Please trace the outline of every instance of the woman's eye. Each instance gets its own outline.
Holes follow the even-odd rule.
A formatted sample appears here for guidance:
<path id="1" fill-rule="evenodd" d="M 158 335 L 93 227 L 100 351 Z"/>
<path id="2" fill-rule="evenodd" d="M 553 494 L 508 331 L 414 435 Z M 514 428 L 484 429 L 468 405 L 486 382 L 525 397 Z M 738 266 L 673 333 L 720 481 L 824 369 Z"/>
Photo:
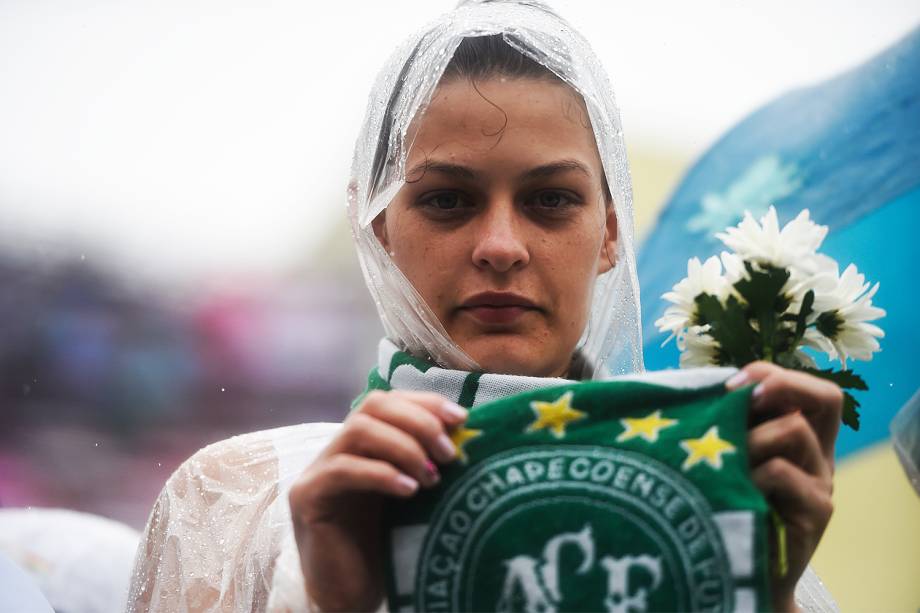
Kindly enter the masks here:
<path id="1" fill-rule="evenodd" d="M 436 214 L 452 214 L 459 213 L 468 209 L 471 205 L 468 200 L 462 193 L 454 191 L 446 191 L 429 194 L 423 197 L 419 200 L 420 205 L 426 208 L 429 213 Z"/>
<path id="2" fill-rule="evenodd" d="M 557 208 L 565 202 L 565 199 L 563 195 L 557 192 L 543 192 L 538 195 L 538 201 L 541 206 L 553 208 Z"/>
<path id="3" fill-rule="evenodd" d="M 430 197 L 427 201 L 435 207 L 441 210 L 448 210 L 455 209 L 460 203 L 459 196 L 455 193 L 441 193 Z"/>
<path id="4" fill-rule="evenodd" d="M 545 190 L 538 193 L 531 197 L 529 204 L 531 204 L 542 209 L 547 209 L 551 210 L 564 208 L 575 203 L 576 199 L 564 192 L 553 190 Z"/>

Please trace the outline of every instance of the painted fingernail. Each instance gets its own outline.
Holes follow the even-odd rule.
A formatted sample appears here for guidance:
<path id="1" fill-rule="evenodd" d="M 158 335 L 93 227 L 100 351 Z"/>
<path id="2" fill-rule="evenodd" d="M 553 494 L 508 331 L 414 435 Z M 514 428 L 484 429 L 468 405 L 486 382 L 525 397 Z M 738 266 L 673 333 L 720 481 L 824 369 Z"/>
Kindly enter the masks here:
<path id="1" fill-rule="evenodd" d="M 427 478 L 428 476 L 427 483 L 430 485 L 434 485 L 440 481 L 440 475 L 438 470 L 435 464 L 430 460 L 426 460 L 425 467 Z"/>
<path id="2" fill-rule="evenodd" d="M 744 385 L 749 381 L 749 376 L 747 372 L 743 371 L 739 371 L 727 380 L 725 382 L 725 387 L 728 389 L 735 389 Z"/>
<path id="3" fill-rule="evenodd" d="M 752 396 L 755 400 L 761 398 L 764 392 L 765 388 L 763 383 L 761 383 L 756 386 L 752 392 Z"/>
<path id="4" fill-rule="evenodd" d="M 436 438 L 436 446 L 442 458 L 446 461 L 454 458 L 457 452 L 455 446 L 448 436 L 442 433 Z"/>
<path id="5" fill-rule="evenodd" d="M 419 484 L 416 480 L 404 474 L 399 474 L 395 479 L 398 489 L 405 494 L 411 494 L 418 490 Z"/>
<path id="6" fill-rule="evenodd" d="M 441 406 L 442 410 L 449 419 L 464 420 L 468 417 L 468 410 L 458 404 L 450 401 L 444 401 Z"/>

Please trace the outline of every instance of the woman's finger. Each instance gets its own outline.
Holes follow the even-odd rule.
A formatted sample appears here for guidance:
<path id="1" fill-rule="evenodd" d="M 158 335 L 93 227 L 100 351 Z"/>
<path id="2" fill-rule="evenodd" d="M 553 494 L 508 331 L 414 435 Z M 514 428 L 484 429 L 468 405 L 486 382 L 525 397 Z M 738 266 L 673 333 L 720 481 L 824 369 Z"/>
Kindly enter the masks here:
<path id="1" fill-rule="evenodd" d="M 423 447 L 414 437 L 400 429 L 365 413 L 354 413 L 346 419 L 341 432 L 326 450 L 326 461 L 340 454 L 354 455 L 387 462 L 424 485 L 434 485 L 439 479 L 437 469 L 429 459 Z"/>
<path id="2" fill-rule="evenodd" d="M 785 539 L 773 541 L 776 547 L 772 548 L 772 554 L 789 571 L 784 575 L 775 575 L 770 579 L 774 595 L 785 593 L 788 603 L 793 603 L 792 596 L 797 581 L 813 554 L 830 519 L 833 509 L 828 481 L 822 481 L 810 475 L 783 457 L 774 456 L 752 470 L 752 479 L 768 500 L 772 508 L 781 519 L 782 532 L 775 535 L 785 534 Z M 794 610 L 794 604 L 789 608 Z"/>
<path id="3" fill-rule="evenodd" d="M 344 453 L 340 453 L 313 467 L 298 478 L 292 486 L 289 495 L 290 507 L 297 512 L 310 513 L 310 518 L 299 518 L 310 522 L 321 521 L 323 517 L 313 517 L 315 513 L 323 513 L 324 505 L 318 502 L 318 496 L 329 498 L 352 492 L 370 492 L 397 497 L 407 497 L 412 495 L 418 490 L 419 484 L 417 480 L 399 470 L 388 462 Z"/>
<path id="4" fill-rule="evenodd" d="M 752 416 L 764 418 L 800 410 L 812 426 L 818 438 L 825 458 L 832 462 L 834 446 L 838 432 L 843 403 L 843 394 L 837 385 L 805 373 L 789 370 L 767 362 L 754 362 L 746 366 L 726 382 L 726 388 L 733 389 L 753 383 L 757 383 L 752 394 Z"/>
<path id="5" fill-rule="evenodd" d="M 440 462 L 448 462 L 456 458 L 457 451 L 446 432 L 447 425 L 439 417 L 431 406 L 424 406 L 408 396 L 386 393 L 372 399 L 361 407 L 361 411 L 381 421 L 389 424 L 409 434 L 421 443 L 431 457 Z"/>
<path id="6" fill-rule="evenodd" d="M 415 402 L 428 410 L 433 414 L 437 416 L 448 426 L 456 426 L 466 421 L 468 414 L 468 410 L 456 403 L 435 392 L 428 392 L 404 390 L 392 390 L 389 394 Z"/>
<path id="7" fill-rule="evenodd" d="M 755 484 L 764 494 L 784 520 L 794 524 L 809 534 L 813 535 L 816 542 L 827 525 L 833 510 L 829 488 L 824 484 L 784 458 L 776 456 L 752 469 L 752 479 Z"/>
<path id="8" fill-rule="evenodd" d="M 831 476 L 830 468 L 825 460 L 817 437 L 810 425 L 800 412 L 794 412 L 767 421 L 754 427 L 749 431 L 748 438 L 749 457 L 751 466 L 756 467 L 774 457 L 783 457 L 813 476 L 823 480 L 830 480 Z"/>

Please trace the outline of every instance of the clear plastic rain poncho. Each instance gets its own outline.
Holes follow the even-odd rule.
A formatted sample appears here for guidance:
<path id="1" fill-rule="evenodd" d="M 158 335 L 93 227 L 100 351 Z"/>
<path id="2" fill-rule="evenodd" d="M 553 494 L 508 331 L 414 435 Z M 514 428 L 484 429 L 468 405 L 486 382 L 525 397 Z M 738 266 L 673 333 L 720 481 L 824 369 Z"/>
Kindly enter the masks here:
<path id="1" fill-rule="evenodd" d="M 371 93 L 367 115 L 357 143 L 347 207 L 362 268 L 389 338 L 404 349 L 453 369 L 477 371 L 477 366 L 447 335 L 438 320 L 390 258 L 372 231 L 371 222 L 403 187 L 410 124 L 426 106 L 456 48 L 464 37 L 501 34 L 510 46 L 549 69 L 584 97 L 613 201 L 619 229 L 615 267 L 596 281 L 589 322 L 578 347 L 594 378 L 620 374 L 642 371 L 638 286 L 634 263 L 631 183 L 619 115 L 607 77 L 585 40 L 544 4 L 530 0 L 467 2 L 430 24 L 400 47 L 386 64 Z M 207 447 L 185 462 L 169 479 L 154 506 L 137 555 L 128 611 L 288 611 L 315 610 L 306 597 L 287 496 L 293 481 L 335 435 L 341 425 L 314 423 L 243 435 Z M 806 573 L 799 591 L 808 610 L 825 610 L 831 602 L 812 574 Z"/>
<path id="2" fill-rule="evenodd" d="M 372 220 L 385 209 L 404 184 L 411 123 L 423 112 L 456 48 L 464 38 L 501 34 L 508 45 L 550 70 L 583 97 L 612 198 L 618 223 L 616 265 L 596 280 L 589 321 L 577 348 L 591 369 L 585 378 L 605 378 L 606 374 L 624 374 L 642 371 L 639 292 L 635 266 L 632 191 L 628 163 L 618 109 L 606 74 L 585 39 L 543 3 L 534 1 L 484 1 L 462 3 L 456 10 L 441 17 L 407 41 L 391 57 L 375 83 L 355 152 L 349 193 L 348 210 L 359 259 L 388 337 L 408 352 L 458 370 L 480 370 L 472 359 L 449 338 L 440 322 L 380 244 L 371 227 Z"/>

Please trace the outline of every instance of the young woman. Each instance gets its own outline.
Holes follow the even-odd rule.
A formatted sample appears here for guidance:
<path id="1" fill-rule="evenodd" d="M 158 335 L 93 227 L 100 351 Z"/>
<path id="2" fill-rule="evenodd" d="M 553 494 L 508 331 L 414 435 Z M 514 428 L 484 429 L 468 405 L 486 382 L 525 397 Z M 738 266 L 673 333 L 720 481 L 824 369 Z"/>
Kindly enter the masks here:
<path id="1" fill-rule="evenodd" d="M 618 115 L 606 77 L 584 40 L 543 4 L 524 2 L 467 2 L 408 41 L 386 66 L 371 96 L 365 126 L 357 143 L 348 210 L 361 262 L 386 331 L 371 387 L 390 389 L 363 395 L 343 424 L 308 424 L 238 437 L 201 450 L 172 476 L 154 508 L 137 561 L 129 610 L 372 610 L 382 605 L 383 591 L 378 514 L 385 497 L 408 497 L 439 482 L 438 465 L 453 461 L 458 453 L 448 434 L 465 421 L 468 407 L 488 399 L 484 386 L 471 398 L 459 383 L 471 370 L 493 378 L 492 397 L 572 379 L 594 379 L 641 370 L 638 297 L 632 243 L 631 187 Z M 795 609 L 794 591 L 829 519 L 833 451 L 841 408 L 841 392 L 831 383 L 757 362 L 727 381 L 729 388 L 758 382 L 749 442 L 753 479 L 785 521 L 788 530 L 790 572 L 773 584 L 774 603 L 783 610 Z M 439 377 L 397 382 L 388 365 L 397 351 L 431 362 Z"/>

